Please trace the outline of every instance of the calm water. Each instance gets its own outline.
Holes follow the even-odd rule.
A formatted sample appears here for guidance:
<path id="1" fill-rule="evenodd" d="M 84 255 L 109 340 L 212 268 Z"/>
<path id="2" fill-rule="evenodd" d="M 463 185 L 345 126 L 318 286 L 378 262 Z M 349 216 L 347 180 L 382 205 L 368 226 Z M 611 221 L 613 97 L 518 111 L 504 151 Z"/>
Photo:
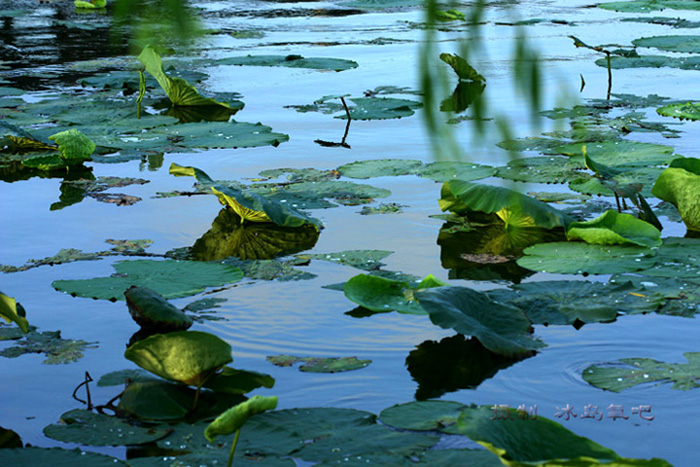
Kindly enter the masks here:
<path id="1" fill-rule="evenodd" d="M 339 7 L 332 2 L 282 3 L 246 1 L 201 3 L 210 26 L 232 29 L 260 28 L 267 34 L 262 39 L 235 39 L 227 35 L 208 36 L 200 45 L 202 59 L 248 54 L 292 54 L 353 59 L 360 67 L 339 73 L 299 69 L 225 66 L 204 68 L 210 75 L 204 90 L 241 93 L 246 106 L 235 118 L 239 121 L 261 122 L 291 137 L 278 147 L 166 154 L 162 168 L 149 170 L 136 161 L 117 164 L 92 164 L 94 176 L 142 177 L 151 183 L 114 190 L 143 198 L 138 204 L 123 207 L 88 199 L 57 212 L 48 209 L 58 199 L 60 179 L 38 179 L 0 184 L 0 263 L 14 265 L 55 254 L 60 248 L 77 248 L 87 252 L 106 250 L 105 238 L 154 240 L 148 251 L 159 253 L 193 244 L 211 225 L 221 206 L 210 196 L 155 199 L 156 192 L 192 189 L 192 178 L 172 178 L 166 171 L 171 162 L 199 167 L 217 179 L 234 180 L 254 178 L 260 170 L 282 167 L 330 169 L 348 162 L 380 158 L 408 158 L 429 161 L 433 158 L 420 114 L 398 120 L 352 121 L 347 141 L 353 149 L 320 147 L 314 139 L 340 141 L 346 122 L 318 113 L 299 113 L 284 106 L 310 103 L 326 94 L 361 96 L 365 90 L 388 85 L 418 89 L 417 51 L 424 32 L 409 25 L 422 19 L 420 11 L 411 9 L 337 17 L 311 15 L 313 10 Z M 361 270 L 314 260 L 303 269 L 319 276 L 312 280 L 293 282 L 249 281 L 210 295 L 228 299 L 217 312 L 227 319 L 194 326 L 230 341 L 237 367 L 269 373 L 276 378 L 275 389 L 257 392 L 279 396 L 280 408 L 309 406 L 350 407 L 377 412 L 390 405 L 412 401 L 418 387 L 405 365 L 406 357 L 421 343 L 454 335 L 431 324 L 427 317 L 387 314 L 358 319 L 343 314 L 355 306 L 338 292 L 321 288 L 350 278 Z M 562 420 L 563 425 L 628 457 L 661 457 L 678 466 L 697 465 L 693 432 L 699 428 L 700 391 L 674 391 L 669 385 L 637 387 L 616 395 L 591 387 L 580 378 L 587 365 L 629 357 L 647 357 L 670 362 L 684 362 L 683 353 L 697 351 L 698 320 L 649 315 L 620 318 L 616 323 L 587 325 L 578 331 L 569 327 L 536 327 L 536 334 L 549 345 L 538 355 L 500 371 L 477 388 L 445 393 L 441 398 L 469 403 L 537 406 L 539 415 L 554 419 L 557 407 L 620 404 L 629 412 L 633 406 L 651 405 L 654 420 Z M 42 355 L 0 360 L 0 425 L 17 431 L 25 442 L 41 446 L 64 445 L 43 437 L 41 429 L 78 404 L 69 396 L 87 370 L 93 377 L 134 366 L 123 358 L 124 346 L 138 326 L 128 318 L 125 304 L 70 297 L 51 288 L 52 280 L 108 276 L 117 257 L 1 275 L 1 291 L 17 298 L 26 308 L 30 322 L 43 331 L 61 329 L 63 337 L 100 342 L 77 363 L 55 366 L 41 364 Z M 485 52 L 474 65 L 488 79 L 487 92 L 494 112 L 507 115 L 517 136 L 533 135 L 522 100 L 512 91 L 508 59 L 515 29 L 494 22 L 533 18 L 567 20 L 575 25 L 545 23 L 528 27 L 527 34 L 544 58 L 546 109 L 568 98 L 604 98 L 607 72 L 592 63 L 600 55 L 573 47 L 569 33 L 593 44 L 622 43 L 642 36 L 684 33 L 661 26 L 619 22 L 620 14 L 582 7 L 586 2 L 525 1 L 513 11 L 498 5 L 490 8 L 483 28 Z M 439 184 L 412 176 L 375 178 L 361 182 L 391 190 L 392 196 L 380 201 L 407 205 L 402 214 L 361 216 L 357 206 L 312 211 L 326 226 L 311 254 L 354 249 L 391 249 L 385 269 L 448 280 L 436 240 L 442 221 L 428 217 L 438 213 Z M 652 93 L 690 100 L 700 99 L 696 72 L 665 69 L 615 70 L 613 92 L 645 95 Z M 272 366 L 264 357 L 279 354 L 310 356 L 355 356 L 373 361 L 360 371 L 325 376 Z M 498 139 L 473 147 L 468 122 L 454 127 L 466 160 L 497 165 L 508 159 L 494 144 Z M 665 140 L 656 133 L 633 134 L 635 140 L 672 144 L 679 154 L 696 157 L 698 139 L 694 124 L 685 124 L 681 139 Z M 36 24 L 52 15 L 53 6 L 45 6 L 15 24 Z M 442 33 L 440 51 L 453 52 L 463 32 Z M 47 63 L 55 60 L 51 34 L 39 33 L 32 40 L 46 46 Z M 84 49 L 73 52 L 59 67 L 95 57 Z M 449 282 L 485 290 L 497 286 L 490 283 L 453 280 Z M 106 400 L 114 396 L 113 388 L 95 389 L 93 399 Z M 523 191 L 565 190 L 559 186 L 520 185 Z M 37 84 L 35 93 L 58 90 L 59 83 Z M 378 37 L 401 40 L 384 46 L 366 43 Z M 525 281 L 559 279 L 565 276 L 536 274 Z M 697 21 L 696 15 L 669 11 L 653 15 L 680 16 Z M 33 71 L 28 69 L 4 72 L 9 77 Z M 588 84 L 579 96 L 579 73 Z M 682 236 L 683 226 L 669 226 L 669 231 Z M 304 12 L 303 16 L 282 16 L 282 11 Z M 195 298 L 173 301 L 181 307 Z M 106 451 L 121 456 L 123 448 Z"/>

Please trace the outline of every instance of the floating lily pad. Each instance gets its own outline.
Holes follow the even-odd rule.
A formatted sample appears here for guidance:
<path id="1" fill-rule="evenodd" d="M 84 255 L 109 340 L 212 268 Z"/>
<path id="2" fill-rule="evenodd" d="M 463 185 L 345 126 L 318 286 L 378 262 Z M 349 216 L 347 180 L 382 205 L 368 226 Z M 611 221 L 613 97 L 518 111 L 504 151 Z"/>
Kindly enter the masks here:
<path id="1" fill-rule="evenodd" d="M 278 356 L 269 356 L 265 358 L 276 366 L 285 367 L 291 366 L 297 363 L 303 363 L 298 369 L 303 372 L 322 373 L 333 373 L 350 371 L 364 368 L 370 364 L 372 360 L 360 360 L 355 357 L 330 357 L 326 358 L 306 357 L 299 357 L 288 355 L 280 355 Z"/>
<path id="2" fill-rule="evenodd" d="M 61 425 L 50 425 L 44 428 L 43 432 L 48 437 L 60 441 L 95 446 L 118 446 L 143 444 L 155 441 L 164 437 L 172 430 L 168 428 L 147 428 L 136 426 L 118 418 L 80 409 L 76 409 L 65 413 L 61 417 Z"/>
<path id="3" fill-rule="evenodd" d="M 373 98 L 365 97 L 353 98 L 349 99 L 356 105 L 350 107 L 350 118 L 353 120 L 378 120 L 408 117 L 414 114 L 414 110 L 423 107 L 420 102 L 405 99 L 391 98 L 381 98 L 377 97 Z M 347 119 L 347 115 L 341 114 L 335 118 Z"/>
<path id="4" fill-rule="evenodd" d="M 385 265 L 380 261 L 394 252 L 383 250 L 347 250 L 339 252 L 326 254 L 317 254 L 297 255 L 298 258 L 321 260 L 352 267 L 368 271 L 376 270 Z"/>
<path id="5" fill-rule="evenodd" d="M 645 55 L 637 57 L 629 57 L 615 56 L 611 58 L 610 63 L 611 68 L 615 69 L 636 68 L 658 68 L 667 67 L 688 70 L 700 70 L 700 56 L 680 56 L 676 57 L 653 55 Z M 599 66 L 607 68 L 608 64 L 606 59 L 599 59 L 594 62 Z"/>
<path id="6" fill-rule="evenodd" d="M 663 241 L 663 245 L 659 247 L 655 258 L 656 262 L 653 266 L 645 269 L 644 274 L 653 276 L 697 279 L 700 275 L 700 239 L 667 237 Z"/>
<path id="7" fill-rule="evenodd" d="M 415 296 L 421 305 L 429 314 L 431 321 L 442 328 L 454 330 L 464 335 L 474 336 L 488 349 L 501 355 L 510 356 L 528 355 L 545 346 L 543 342 L 533 337 L 529 320 L 521 309 L 493 301 L 485 294 L 466 287 L 440 287 L 431 290 L 427 289 L 416 292 Z"/>
<path id="8" fill-rule="evenodd" d="M 602 3 L 597 6 L 600 8 L 622 12 L 643 13 L 653 11 L 658 11 L 666 9 L 681 10 L 700 10 L 700 5 L 696 2 L 692 0 L 634 0 L 630 1 Z"/>
<path id="9" fill-rule="evenodd" d="M 654 165 L 667 164 L 680 156 L 674 154 L 671 146 L 631 141 L 600 141 L 585 143 L 586 151 L 589 157 L 593 158 L 598 163 L 616 168 L 620 166 L 641 167 L 646 167 Z M 578 143 L 567 144 L 556 149 L 557 153 L 573 157 L 581 157 L 584 144 Z"/>
<path id="10" fill-rule="evenodd" d="M 77 296 L 109 300 L 123 300 L 125 290 L 134 285 L 151 289 L 167 299 L 184 297 L 200 293 L 207 287 L 218 286 L 239 281 L 243 278 L 243 272 L 238 268 L 221 264 L 190 261 L 182 261 L 168 260 L 164 261 L 147 260 L 121 261 L 113 265 L 116 272 L 114 276 L 81 280 L 56 280 L 51 284 L 55 289 Z"/>
<path id="11" fill-rule="evenodd" d="M 415 171 L 424 165 L 421 161 L 406 159 L 378 159 L 372 160 L 358 161 L 342 165 L 336 169 L 342 176 L 359 179 L 366 179 L 374 177 L 406 175 L 415 173 Z"/>
<path id="12" fill-rule="evenodd" d="M 589 244 L 608 245 L 624 245 L 629 244 L 649 247 L 658 246 L 662 243 L 659 230 L 650 224 L 638 219 L 631 215 L 608 210 L 601 216 L 588 222 L 572 222 L 567 229 L 567 239 L 572 240 L 582 240 Z"/>
<path id="13" fill-rule="evenodd" d="M 277 146 L 282 142 L 288 141 L 288 135 L 272 132 L 270 127 L 258 123 L 254 124 L 234 121 L 228 122 L 209 122 L 187 123 L 153 129 L 149 134 L 154 135 L 163 135 L 176 144 L 188 148 L 243 148 L 273 145 Z"/>
<path id="14" fill-rule="evenodd" d="M 487 213 L 495 213 L 503 220 L 506 226 L 551 228 L 566 226 L 570 220 L 566 215 L 547 204 L 507 188 L 471 183 L 458 180 L 443 183 L 439 204 L 442 211 L 449 210 L 456 213 L 462 213 L 466 211 L 477 211 Z"/>
<path id="15" fill-rule="evenodd" d="M 567 157 L 558 156 L 544 157 L 535 157 L 511 160 L 506 166 L 496 168 L 496 177 L 512 180 L 536 183 L 564 183 L 569 182 L 581 177 L 580 170 L 584 168 L 582 164 L 576 162 Z"/>
<path id="16" fill-rule="evenodd" d="M 610 245 L 611 246 L 596 245 L 574 242 L 539 243 L 524 249 L 525 256 L 517 260 L 518 265 L 534 271 L 569 274 L 612 274 L 626 272 L 632 272 L 650 268 L 655 264 L 654 252 L 645 247 Z"/>
<path id="17" fill-rule="evenodd" d="M 318 209 L 329 208 L 338 206 L 327 200 L 331 199 L 338 204 L 349 206 L 368 204 L 379 198 L 384 198 L 390 195 L 391 191 L 364 184 L 360 184 L 344 180 L 334 180 L 332 181 L 307 181 L 283 185 L 259 186 L 251 186 L 253 192 L 263 195 L 272 201 L 277 201 L 301 209 Z"/>
<path id="18" fill-rule="evenodd" d="M 670 52 L 689 53 L 700 53 L 700 36 L 695 35 L 677 35 L 673 36 L 659 36 L 638 38 L 632 41 L 635 46 L 642 47 L 651 47 Z"/>
<path id="19" fill-rule="evenodd" d="M 680 18 L 662 17 L 635 17 L 633 18 L 622 18 L 621 22 L 633 22 L 653 24 L 668 26 L 675 28 L 700 28 L 700 22 Z"/>
<path id="20" fill-rule="evenodd" d="M 102 376 L 97 383 L 98 386 L 109 386 L 124 385 L 130 382 L 139 382 L 158 381 L 149 373 L 140 369 L 129 369 L 127 370 L 121 370 L 108 373 Z"/>
<path id="21" fill-rule="evenodd" d="M 615 392 L 619 392 L 641 384 L 656 383 L 660 384 L 672 382 L 671 389 L 682 390 L 688 390 L 700 387 L 700 353 L 696 352 L 683 353 L 689 363 L 666 363 L 647 358 L 625 358 L 613 363 L 601 365 L 592 365 L 583 370 L 582 376 L 585 381 L 598 388 Z"/>
<path id="22" fill-rule="evenodd" d="M 700 204 L 698 200 L 698 190 L 700 190 L 700 159 L 689 158 L 674 160 L 667 169 L 663 171 L 652 188 L 652 194 L 657 197 L 674 205 L 677 209 L 687 227 L 692 230 L 700 231 Z"/>
<path id="23" fill-rule="evenodd" d="M 27 448 L 0 449 L 0 464 L 11 466 L 44 466 L 49 465 L 57 467 L 125 467 L 129 464 L 121 460 L 108 456 L 87 451 L 82 451 L 78 448 L 71 450 L 61 448 L 57 448 L 25 447 Z"/>
<path id="24" fill-rule="evenodd" d="M 343 71 L 358 67 L 358 64 L 351 60 L 331 58 L 313 57 L 305 58 L 299 55 L 257 55 L 259 56 L 247 55 L 249 56 L 231 57 L 214 61 L 215 65 L 260 66 L 299 68 L 305 68 L 319 70 Z"/>
<path id="25" fill-rule="evenodd" d="M 502 417 L 494 419 L 494 412 L 491 407 L 484 406 L 475 408 L 466 408 L 457 422 L 460 432 L 481 444 L 505 461 L 515 466 L 538 465 L 596 465 L 603 462 L 616 460 L 620 457 L 615 452 L 588 439 L 577 435 L 555 422 L 539 416 L 535 419 L 524 417 L 515 409 L 504 408 Z M 542 461 L 553 460 L 551 464 Z M 557 440 L 553 444 L 550 440 Z M 570 464 L 565 461 L 570 460 Z"/>
<path id="26" fill-rule="evenodd" d="M 125 357 L 145 369 L 165 379 L 199 387 L 211 376 L 228 363 L 233 361 L 230 344 L 211 334 L 197 331 L 179 331 L 166 334 L 156 334 L 132 345 L 125 351 Z"/>
<path id="27" fill-rule="evenodd" d="M 426 164 L 415 172 L 419 176 L 441 182 L 452 180 L 472 181 L 487 178 L 495 174 L 496 169 L 490 166 L 458 161 L 438 161 Z"/>
<path id="28" fill-rule="evenodd" d="M 635 193 L 639 193 L 646 197 L 652 197 L 652 185 L 663 171 L 662 167 L 634 167 L 630 168 L 625 168 L 624 171 L 608 180 L 604 180 L 597 177 L 588 176 L 584 174 L 579 178 L 569 182 L 569 188 L 575 191 L 586 194 L 593 195 L 608 196 L 613 197 L 616 193 L 622 197 L 633 197 Z"/>
<path id="29" fill-rule="evenodd" d="M 0 292 L 0 317 L 9 323 L 14 321 L 24 333 L 28 332 L 29 328 L 29 324 L 25 316 L 26 314 L 22 306 L 17 303 L 15 299 Z"/>
<path id="30" fill-rule="evenodd" d="M 45 265 L 55 265 L 79 261 L 89 261 L 101 259 L 99 253 L 85 253 L 77 249 L 61 249 L 56 255 L 40 259 L 29 259 L 25 265 L 16 267 L 14 266 L 4 265 L 0 266 L 0 271 L 5 272 L 18 272 Z"/>
<path id="31" fill-rule="evenodd" d="M 360 306 L 378 313 L 394 311 L 406 314 L 425 314 L 426 312 L 416 300 L 414 294 L 419 290 L 447 285 L 443 282 L 430 275 L 416 285 L 401 281 L 376 276 L 368 274 L 360 274 L 347 281 L 344 287 L 344 293 L 347 298 Z"/>
<path id="32" fill-rule="evenodd" d="M 663 116 L 677 118 L 681 120 L 700 120 L 700 104 L 688 102 L 686 103 L 679 103 L 666 105 L 657 109 L 658 114 Z"/>
<path id="33" fill-rule="evenodd" d="M 468 407 L 460 403 L 449 401 L 419 401 L 396 405 L 382 410 L 379 416 L 381 422 L 394 427 L 405 430 L 422 431 L 438 431 L 446 433 L 455 434 L 459 433 L 457 426 L 457 421 L 460 415 Z"/>
<path id="34" fill-rule="evenodd" d="M 17 341 L 14 346 L 6 348 L 0 351 L 0 356 L 11 358 L 15 358 L 27 353 L 38 353 L 43 354 L 47 357 L 42 363 L 49 364 L 65 364 L 75 362 L 82 358 L 85 349 L 97 347 L 94 342 L 87 342 L 82 340 L 62 339 L 60 331 L 51 332 L 49 331 L 40 333 L 35 331 L 29 331 L 22 339 Z"/>
<path id="35" fill-rule="evenodd" d="M 381 203 L 376 207 L 363 206 L 360 212 L 361 216 L 362 215 L 389 214 L 402 213 L 405 206 L 400 205 L 395 203 Z"/>

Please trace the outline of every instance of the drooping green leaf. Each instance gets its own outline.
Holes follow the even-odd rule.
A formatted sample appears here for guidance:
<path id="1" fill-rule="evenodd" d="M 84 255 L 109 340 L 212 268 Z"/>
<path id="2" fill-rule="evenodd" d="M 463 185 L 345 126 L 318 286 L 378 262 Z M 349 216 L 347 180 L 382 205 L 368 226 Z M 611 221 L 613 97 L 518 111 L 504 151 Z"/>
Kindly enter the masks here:
<path id="1" fill-rule="evenodd" d="M 15 299 L 0 292 L 0 317 L 9 323 L 14 321 L 25 334 L 29 331 L 29 324 L 25 316 L 25 314 L 23 307 L 17 303 Z"/>
<path id="2" fill-rule="evenodd" d="M 127 467 L 127 463 L 119 459 L 101 454 L 81 450 L 77 448 L 70 450 L 56 447 L 52 448 L 32 447 L 24 448 L 0 449 L 0 464 L 10 466 L 46 466 L 50 465 L 54 467 Z"/>
<path id="3" fill-rule="evenodd" d="M 185 330 L 192 326 L 192 320 L 180 310 L 166 300 L 160 295 L 152 290 L 142 287 L 132 286 L 124 292 L 129 312 L 131 316 L 142 328 L 165 333 L 165 332 Z"/>
<path id="4" fill-rule="evenodd" d="M 663 116 L 677 118 L 681 120 L 700 120 L 700 104 L 689 102 L 684 103 L 677 103 L 664 106 L 657 109 L 657 113 Z"/>
<path id="5" fill-rule="evenodd" d="M 700 202 L 698 195 L 700 188 L 700 159 L 691 158 L 675 159 L 661 174 L 652 188 L 652 194 L 658 198 L 671 203 L 676 207 L 687 227 L 692 230 L 700 231 Z"/>
<path id="6" fill-rule="evenodd" d="M 313 57 L 306 58 L 299 55 L 260 55 L 256 56 L 248 55 L 247 56 L 231 57 L 218 60 L 214 63 L 217 65 L 259 66 L 283 67 L 296 68 L 305 68 L 319 70 L 342 71 L 358 67 L 357 63 L 351 60 L 331 58 Z"/>
<path id="7" fill-rule="evenodd" d="M 171 430 L 167 428 L 147 428 L 136 426 L 118 418 L 80 409 L 76 409 L 65 413 L 61 417 L 61 424 L 48 425 L 43 431 L 47 437 L 60 441 L 95 446 L 116 446 L 146 444 L 165 437 Z"/>
<path id="8" fill-rule="evenodd" d="M 373 160 L 357 161 L 342 165 L 336 169 L 342 176 L 359 179 L 366 179 L 374 177 L 389 176 L 395 176 L 413 174 L 423 166 L 422 161 L 407 159 L 377 159 Z"/>
<path id="9" fill-rule="evenodd" d="M 415 296 L 421 305 L 429 314 L 431 321 L 442 328 L 454 330 L 462 334 L 476 337 L 487 348 L 493 352 L 507 356 L 527 355 L 545 346 L 543 342 L 533 337 L 529 320 L 520 309 L 493 301 L 485 294 L 466 287 L 441 287 L 430 290 L 416 291 Z"/>
<path id="10" fill-rule="evenodd" d="M 193 176 L 200 183 L 217 195 L 222 204 L 229 206 L 244 220 L 249 220 L 253 222 L 272 222 L 280 226 L 291 227 L 298 227 L 309 224 L 319 227 L 320 222 L 299 212 L 291 206 L 264 198 L 250 191 L 243 191 L 230 186 L 221 185 L 212 180 L 205 172 L 193 167 L 185 167 L 172 163 L 170 169 L 170 173 L 176 176 Z"/>
<path id="11" fill-rule="evenodd" d="M 609 274 L 638 271 L 649 268 L 655 264 L 654 251 L 644 247 L 615 245 L 597 245 L 575 242 L 539 243 L 524 249 L 525 256 L 517 260 L 518 265 L 535 271 L 544 272 L 570 274 Z"/>
<path id="12" fill-rule="evenodd" d="M 439 205 L 442 211 L 449 210 L 456 213 L 462 213 L 466 211 L 475 211 L 497 214 L 507 226 L 528 227 L 539 227 L 549 229 L 557 227 L 565 227 L 570 221 L 568 216 L 547 204 L 513 190 L 507 188 L 476 184 L 459 180 L 454 180 L 443 183 Z"/>
<path id="13" fill-rule="evenodd" d="M 456 54 L 441 53 L 439 57 L 440 59 L 451 67 L 461 81 L 462 80 L 484 82 L 485 78 L 481 75 L 462 57 Z"/>
<path id="14" fill-rule="evenodd" d="M 652 225 L 629 214 L 619 213 L 613 210 L 608 210 L 602 215 L 592 220 L 585 222 L 572 222 L 567 229 L 567 239 L 572 240 L 582 240 L 589 244 L 608 245 L 624 245 L 629 244 L 650 247 L 661 245 L 660 232 Z"/>
<path id="15" fill-rule="evenodd" d="M 199 387 L 210 377 L 228 363 L 232 362 L 231 351 L 231 345 L 214 335 L 198 331 L 179 331 L 166 334 L 157 334 L 135 343 L 125 351 L 125 357 L 145 369 L 165 379 Z"/>
<path id="16" fill-rule="evenodd" d="M 143 64 L 146 69 L 158 82 L 163 89 L 174 106 L 180 106 L 187 107 L 191 106 L 202 107 L 210 106 L 217 107 L 223 107 L 231 110 L 235 112 L 228 104 L 219 102 L 210 98 L 205 98 L 200 95 L 198 91 L 185 80 L 181 78 L 167 76 L 164 71 L 161 58 L 157 52 L 149 45 L 145 47 L 137 58 Z"/>
<path id="17" fill-rule="evenodd" d="M 380 277 L 368 274 L 361 274 L 355 276 L 346 282 L 344 288 L 344 293 L 347 298 L 357 304 L 375 312 L 386 312 L 395 311 L 406 314 L 425 314 L 426 312 L 415 299 L 414 293 L 422 289 L 448 285 L 430 275 L 418 284 L 412 285 L 407 282 Z"/>
<path id="18" fill-rule="evenodd" d="M 592 365 L 583 370 L 582 375 L 583 379 L 593 386 L 614 392 L 619 392 L 641 384 L 657 383 L 656 385 L 672 382 L 671 389 L 682 390 L 688 390 L 700 387 L 700 352 L 688 352 L 683 354 L 689 363 L 666 363 L 647 358 L 623 358 L 616 362 L 605 364 Z"/>
<path id="19" fill-rule="evenodd" d="M 146 260 L 136 260 L 119 262 L 114 264 L 115 274 L 109 277 L 105 277 L 81 280 L 56 280 L 51 284 L 55 289 L 77 296 L 109 300 L 124 300 L 124 292 L 133 285 L 151 289 L 167 299 L 178 298 L 197 294 L 203 291 L 206 287 L 218 286 L 239 281 L 244 277 L 242 271 L 238 268 L 222 264 L 191 261 L 182 261 L 168 260 L 164 261 Z"/>
<path id="20" fill-rule="evenodd" d="M 60 157 L 65 161 L 67 165 L 71 165 L 78 164 L 85 160 L 89 160 L 96 147 L 94 142 L 80 131 L 75 129 L 71 129 L 51 135 L 49 139 L 55 141 L 58 146 L 60 153 Z"/>
<path id="21" fill-rule="evenodd" d="M 274 410 L 277 406 L 278 398 L 274 396 L 268 397 L 257 395 L 244 402 L 228 410 L 215 419 L 205 430 L 205 436 L 212 443 L 217 436 L 231 434 L 241 429 L 241 428 L 251 416 L 270 410 Z"/>
<path id="22" fill-rule="evenodd" d="M 557 423 L 540 416 L 535 419 L 524 417 L 515 409 L 503 408 L 501 417 L 494 416 L 494 410 L 487 406 L 474 408 L 466 408 L 458 420 L 458 426 L 461 433 L 476 441 L 501 458 L 502 462 L 512 467 L 520 467 L 528 465 L 574 466 L 595 465 L 607 461 L 613 461 L 620 458 L 615 452 L 588 439 L 577 435 Z M 552 460 L 551 465 L 545 462 Z M 567 461 L 572 460 L 570 465 Z"/>
<path id="23" fill-rule="evenodd" d="M 17 340 L 14 346 L 5 348 L 0 352 L 0 356 L 11 358 L 15 358 L 28 353 L 38 353 L 43 354 L 47 357 L 42 363 L 49 364 L 65 364 L 75 362 L 82 358 L 85 349 L 97 347 L 95 342 L 87 342 L 82 340 L 62 339 L 60 331 L 52 332 L 48 331 L 40 333 L 35 331 L 30 331 L 23 336 L 21 340 Z"/>
<path id="24" fill-rule="evenodd" d="M 633 44 L 638 47 L 651 47 L 670 52 L 689 53 L 700 53 L 700 36 L 694 35 L 675 35 L 671 36 L 658 36 L 638 38 L 632 41 Z"/>
<path id="25" fill-rule="evenodd" d="M 356 357 L 330 357 L 326 358 L 308 357 L 300 357 L 289 355 L 280 355 L 278 356 L 269 356 L 265 358 L 276 366 L 284 367 L 288 367 L 301 362 L 302 364 L 298 369 L 303 372 L 320 373 L 334 373 L 351 371 L 364 368 L 370 364 L 372 360 L 361 360 Z"/>

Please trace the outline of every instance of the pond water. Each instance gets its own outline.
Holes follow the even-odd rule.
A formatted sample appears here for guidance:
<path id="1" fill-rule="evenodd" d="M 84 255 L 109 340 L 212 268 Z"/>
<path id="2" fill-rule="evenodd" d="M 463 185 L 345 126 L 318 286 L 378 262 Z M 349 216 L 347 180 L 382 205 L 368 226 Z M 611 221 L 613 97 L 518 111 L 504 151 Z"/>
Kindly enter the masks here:
<path id="1" fill-rule="evenodd" d="M 54 255 L 63 247 L 95 252 L 109 249 L 105 239 L 150 239 L 148 252 L 161 255 L 173 249 L 192 246 L 211 227 L 222 206 L 211 196 L 158 197 L 158 192 L 192 191 L 193 178 L 169 175 L 170 163 L 201 168 L 215 179 L 248 182 L 263 170 L 283 167 L 333 169 L 350 162 L 385 158 L 435 160 L 421 112 L 400 119 L 351 121 L 345 141 L 349 147 L 323 147 L 314 140 L 341 142 L 347 122 L 319 112 L 301 113 L 287 106 L 310 104 L 326 95 L 348 95 L 354 98 L 383 85 L 419 91 L 419 47 L 425 35 L 421 9 L 358 10 L 335 2 L 214 1 L 198 3 L 207 26 L 221 31 L 260 31 L 263 37 L 236 38 L 226 33 L 204 36 L 191 54 L 192 70 L 209 74 L 199 86 L 206 93 L 239 93 L 246 107 L 234 116 L 240 122 L 262 123 L 290 138 L 278 146 L 169 153 L 114 163 L 87 162 L 95 177 L 139 177 L 149 182 L 108 190 L 142 198 L 127 207 L 90 198 L 58 210 L 49 209 L 59 198 L 62 178 L 34 177 L 0 184 L 0 263 L 15 266 Z M 698 320 L 657 314 L 621 316 L 613 323 L 589 323 L 578 330 L 571 326 L 535 326 L 535 334 L 549 345 L 535 356 L 498 371 L 473 388 L 443 380 L 448 375 L 407 367 L 416 351 L 456 334 L 432 324 L 427 316 L 386 313 L 357 319 L 345 313 L 356 306 L 340 292 L 322 287 L 343 282 L 364 271 L 316 258 L 297 269 L 316 275 L 308 280 L 287 281 L 243 280 L 233 286 L 209 289 L 201 295 L 171 300 L 178 308 L 204 296 L 225 299 L 215 311 L 220 320 L 198 322 L 192 328 L 212 333 L 231 343 L 236 367 L 270 374 L 277 380 L 273 389 L 256 390 L 255 394 L 278 395 L 280 407 L 344 407 L 378 412 L 391 405 L 413 401 L 417 394 L 465 403 L 537 406 L 538 413 L 629 458 L 663 457 L 675 466 L 695 465 L 694 435 L 700 390 L 672 390 L 671 384 L 641 385 L 616 394 L 593 387 L 581 378 L 588 365 L 639 356 L 666 362 L 686 362 L 682 353 L 697 351 Z M 99 260 L 40 267 L 1 275 L 1 290 L 23 304 L 30 323 L 42 331 L 61 330 L 61 337 L 99 343 L 76 362 L 64 365 L 43 365 L 44 355 L 32 354 L 0 359 L 0 425 L 18 432 L 24 442 L 39 446 L 71 446 L 45 437 L 41 431 L 67 411 L 81 406 L 70 396 L 87 371 L 95 378 L 112 371 L 136 367 L 122 356 L 127 343 L 138 327 L 128 316 L 125 303 L 74 297 L 54 290 L 52 281 L 109 276 L 122 256 L 108 256 Z M 540 129 L 531 127 L 527 104 L 513 88 L 510 59 L 517 28 L 502 23 L 535 18 L 547 20 L 525 27 L 528 39 L 541 55 L 543 109 L 606 97 L 607 71 L 593 63 L 603 55 L 573 46 L 571 34 L 590 44 L 627 44 L 638 37 L 677 33 L 668 26 L 620 21 L 624 14 L 597 9 L 578 1 L 491 2 L 484 17 L 482 52 L 471 64 L 486 77 L 489 115 L 507 115 L 514 137 L 536 136 L 542 131 L 566 127 L 564 122 L 544 119 Z M 382 269 L 425 277 L 428 273 L 451 284 L 486 290 L 510 285 L 509 281 L 459 279 L 444 264 L 437 238 L 444 221 L 436 218 L 441 185 L 427 178 L 408 175 L 353 181 L 392 191 L 388 197 L 373 202 L 402 204 L 402 213 L 360 215 L 360 204 L 310 210 L 325 226 L 309 254 L 327 254 L 349 250 L 389 250 Z M 12 17 L 11 32 L 7 2 L 3 2 L 4 39 L 32 57 L 20 67 L 0 69 L 3 86 L 23 88 L 25 102 L 82 91 L 76 80 L 107 47 L 105 27 L 81 34 L 75 23 L 108 21 L 97 15 L 76 15 L 64 6 L 12 3 L 11 10 L 26 10 Z M 613 70 L 613 92 L 645 96 L 652 93 L 683 100 L 700 100 L 695 71 L 668 68 Z M 297 68 L 211 65 L 218 59 L 249 54 L 339 58 L 356 61 L 358 67 L 340 72 Z M 462 149 L 461 160 L 494 166 L 506 164 L 509 154 L 494 145 L 501 139 L 492 120 L 486 123 L 486 139 L 476 144 L 468 120 L 451 127 Z M 283 354 L 318 357 L 356 357 L 373 361 L 366 369 L 334 374 L 317 374 L 273 366 L 265 357 Z M 679 155 L 696 156 L 698 139 L 694 122 L 676 126 L 681 138 L 665 139 L 659 132 L 633 133 L 627 139 L 670 145 Z M 586 405 L 623 405 L 630 420 L 557 419 L 554 414 L 568 404 L 581 412 Z M 466 27 L 456 26 L 439 34 L 441 52 L 455 52 Z M 536 273 L 521 281 L 572 280 L 608 281 L 609 275 L 588 276 Z M 510 183 L 522 192 L 568 192 L 564 185 Z M 684 236 L 684 224 L 663 218 L 665 236 Z M 93 388 L 93 400 L 107 400 L 114 396 L 114 388 Z M 668 11 L 653 15 L 697 20 L 698 13 Z M 641 404 L 651 406 L 651 422 L 629 412 Z M 123 458 L 126 448 L 102 448 L 98 451 Z M 119 50 L 113 64 L 136 62 Z M 653 106 L 642 109 L 649 120 L 660 121 Z M 399 98 L 419 100 L 414 94 L 391 94 Z M 448 353 L 437 358 L 449 361 L 460 356 Z M 508 184 L 491 177 L 482 183 Z M 57 10 L 67 12 L 61 27 Z M 579 94 L 582 74 L 587 85 Z M 457 6 L 467 12 L 468 2 Z"/>

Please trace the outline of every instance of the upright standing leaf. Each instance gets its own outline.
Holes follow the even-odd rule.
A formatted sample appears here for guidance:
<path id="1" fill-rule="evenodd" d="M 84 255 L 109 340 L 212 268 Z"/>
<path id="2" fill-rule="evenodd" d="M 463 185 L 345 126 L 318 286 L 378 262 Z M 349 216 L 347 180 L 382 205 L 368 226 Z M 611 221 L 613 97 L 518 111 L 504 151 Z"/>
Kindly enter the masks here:
<path id="1" fill-rule="evenodd" d="M 26 333 L 29 329 L 29 324 L 26 318 L 24 317 L 23 308 L 16 303 L 15 299 L 0 292 L 0 315 L 6 322 L 14 322 Z"/>

